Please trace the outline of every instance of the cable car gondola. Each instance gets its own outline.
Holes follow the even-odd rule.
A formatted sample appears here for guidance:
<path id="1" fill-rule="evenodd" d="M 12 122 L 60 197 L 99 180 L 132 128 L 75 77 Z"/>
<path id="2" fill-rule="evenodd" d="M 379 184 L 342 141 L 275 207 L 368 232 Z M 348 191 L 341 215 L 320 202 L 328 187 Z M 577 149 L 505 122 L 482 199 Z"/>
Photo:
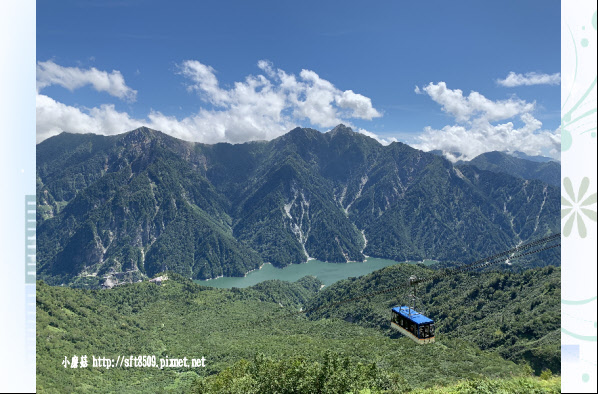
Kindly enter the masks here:
<path id="1" fill-rule="evenodd" d="M 393 307 L 391 311 L 391 328 L 396 329 L 404 335 L 419 344 L 435 343 L 435 338 L 434 334 L 435 330 L 433 320 L 420 313 L 415 310 L 415 304 L 418 299 L 416 295 L 416 286 L 419 280 L 416 276 L 409 277 L 409 284 L 412 290 L 410 297 L 413 303 L 413 308 L 409 306 L 401 306 Z"/>
<path id="2" fill-rule="evenodd" d="M 392 309 L 391 327 L 398 330 L 400 332 L 405 336 L 410 338 L 418 344 L 435 343 L 434 330 L 434 321 L 431 319 L 416 311 L 408 306 L 399 306 Z"/>

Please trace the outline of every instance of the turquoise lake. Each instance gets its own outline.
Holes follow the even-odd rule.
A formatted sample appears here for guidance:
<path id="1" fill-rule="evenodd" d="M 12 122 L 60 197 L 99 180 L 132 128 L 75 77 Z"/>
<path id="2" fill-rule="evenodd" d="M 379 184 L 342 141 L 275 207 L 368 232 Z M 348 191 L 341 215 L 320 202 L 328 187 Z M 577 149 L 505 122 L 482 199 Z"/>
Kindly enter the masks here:
<path id="1" fill-rule="evenodd" d="M 229 288 L 233 287 L 242 288 L 252 286 L 263 281 L 277 279 L 285 281 L 293 282 L 305 276 L 310 275 L 314 276 L 321 280 L 327 286 L 337 281 L 351 277 L 358 277 L 391 265 L 398 264 L 406 264 L 391 260 L 368 257 L 365 262 L 335 263 L 324 262 L 317 260 L 311 260 L 306 263 L 298 264 L 293 264 L 283 268 L 277 268 L 270 264 L 264 264 L 261 269 L 250 272 L 244 277 L 224 277 L 208 280 L 196 280 L 195 282 L 202 285 L 220 288 Z M 434 261 L 424 261 L 424 263 L 431 263 Z"/>

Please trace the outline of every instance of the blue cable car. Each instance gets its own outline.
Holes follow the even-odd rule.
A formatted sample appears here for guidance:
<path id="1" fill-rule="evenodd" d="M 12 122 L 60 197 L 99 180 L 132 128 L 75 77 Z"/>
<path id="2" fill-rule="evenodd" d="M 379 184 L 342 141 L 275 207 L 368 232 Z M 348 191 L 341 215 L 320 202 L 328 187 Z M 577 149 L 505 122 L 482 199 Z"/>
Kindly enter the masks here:
<path id="1" fill-rule="evenodd" d="M 393 308 L 392 307 L 391 327 L 399 331 L 405 336 L 410 338 L 418 344 L 425 344 L 435 342 L 434 331 L 434 321 L 411 308 L 407 306 L 398 306 Z"/>
<path id="2" fill-rule="evenodd" d="M 410 338 L 419 344 L 435 343 L 434 330 L 434 321 L 415 310 L 415 305 L 418 300 L 417 293 L 417 286 L 421 281 L 417 276 L 413 275 L 408 278 L 408 283 L 411 289 L 409 296 L 410 301 L 413 305 L 413 308 L 406 306 L 399 306 L 392 308 L 391 324 L 391 328 L 398 330 L 405 336 Z"/>

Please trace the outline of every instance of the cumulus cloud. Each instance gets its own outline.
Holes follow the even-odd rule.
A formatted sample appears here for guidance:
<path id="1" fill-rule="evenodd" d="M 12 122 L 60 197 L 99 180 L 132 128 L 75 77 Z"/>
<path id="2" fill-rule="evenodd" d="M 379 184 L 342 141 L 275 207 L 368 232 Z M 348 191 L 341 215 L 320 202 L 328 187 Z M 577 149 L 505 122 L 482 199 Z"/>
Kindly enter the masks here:
<path id="1" fill-rule="evenodd" d="M 444 81 L 437 84 L 431 83 L 421 89 L 425 93 L 431 97 L 434 101 L 441 105 L 442 110 L 447 113 L 454 116 L 458 122 L 468 121 L 473 117 L 479 117 L 491 122 L 511 118 L 521 113 L 531 111 L 535 108 L 535 103 L 530 103 L 514 98 L 498 101 L 492 101 L 477 92 L 472 91 L 466 98 L 460 89 L 449 89 Z"/>
<path id="2" fill-rule="evenodd" d="M 241 118 L 245 115 L 237 111 L 210 111 L 202 109 L 196 114 L 180 119 L 173 116 L 167 116 L 158 111 L 151 111 L 145 119 L 135 119 L 125 112 L 119 112 L 113 104 L 105 104 L 98 107 L 88 108 L 78 108 L 61 103 L 45 95 L 38 94 L 36 98 L 36 139 L 38 143 L 50 137 L 65 131 L 73 133 L 92 133 L 104 135 L 113 135 L 125 132 L 142 126 L 146 126 L 166 133 L 179 139 L 208 143 L 227 142 L 243 142 L 249 140 L 271 139 L 287 132 L 296 125 L 289 123 L 270 123 L 264 119 L 253 121 L 246 121 Z"/>
<path id="3" fill-rule="evenodd" d="M 83 69 L 76 67 L 63 67 L 50 60 L 43 62 L 37 62 L 36 69 L 36 86 L 38 94 L 43 89 L 52 85 L 58 85 L 72 91 L 85 86 L 90 85 L 96 90 L 100 92 L 106 92 L 115 97 L 129 101 L 135 101 L 138 92 L 127 86 L 123 77 L 120 71 L 114 70 L 110 73 L 93 68 L 87 69 Z"/>
<path id="4" fill-rule="evenodd" d="M 376 140 L 383 145 L 388 145 L 392 143 L 392 142 L 396 142 L 398 141 L 396 138 L 392 137 L 387 138 L 381 137 L 379 135 L 364 129 L 360 128 L 356 130 L 358 131 L 356 132 L 363 134 Z"/>
<path id="5" fill-rule="evenodd" d="M 537 129 L 539 121 L 533 118 L 529 119 L 522 115 L 521 119 L 525 124 L 517 129 L 512 122 L 494 125 L 487 122 L 480 122 L 469 127 L 461 125 L 448 125 L 440 129 L 434 129 L 430 127 L 426 127 L 423 133 L 418 137 L 419 141 L 414 147 L 427 151 L 437 149 L 442 151 L 448 159 L 454 162 L 458 159 L 470 160 L 483 153 L 491 151 L 504 151 L 511 152 L 520 151 L 530 155 L 541 155 L 548 154 L 557 159 L 560 146 L 560 133 L 547 130 L 541 130 Z M 457 153 L 462 155 L 453 155 Z"/>
<path id="6" fill-rule="evenodd" d="M 370 120 L 373 118 L 382 116 L 372 105 L 371 99 L 359 94 L 354 93 L 352 90 L 346 90 L 339 96 L 335 96 L 335 102 L 342 108 L 347 108 L 352 110 L 352 117 Z"/>
<path id="7" fill-rule="evenodd" d="M 99 134 L 110 135 L 121 133 L 142 126 L 145 122 L 132 119 L 125 113 L 116 111 L 114 105 L 108 104 L 88 109 L 81 109 L 63 104 L 45 95 L 39 94 L 36 97 L 36 138 L 38 142 L 64 131 L 79 133 L 87 133 L 91 132 Z"/>
<path id="8" fill-rule="evenodd" d="M 180 67 L 181 73 L 193 82 L 187 86 L 189 91 L 195 91 L 201 94 L 204 93 L 204 98 L 212 103 L 219 105 L 226 104 L 229 100 L 227 92 L 219 88 L 219 83 L 215 75 L 215 71 L 211 66 L 205 65 L 197 61 L 192 60 L 190 61 L 185 61 Z"/>
<path id="9" fill-rule="evenodd" d="M 440 129 L 426 127 L 414 146 L 425 151 L 434 150 L 441 150 L 449 160 L 456 161 L 457 159 L 470 160 L 482 153 L 490 151 L 520 151 L 530 155 L 548 154 L 553 157 L 558 158 L 560 147 L 560 131 L 542 130 L 542 123 L 531 114 L 536 104 L 513 98 L 497 101 L 490 100 L 477 92 L 471 92 L 466 98 L 461 90 L 449 90 L 443 81 L 437 84 L 431 83 L 419 91 L 428 95 L 436 102 L 441 105 L 442 110 L 455 118 L 457 124 L 444 126 Z M 522 125 L 518 127 L 512 122 L 517 119 Z M 503 123 L 497 122 L 509 120 Z"/>
<path id="10" fill-rule="evenodd" d="M 518 74 L 514 72 L 510 72 L 506 78 L 501 80 L 500 79 L 495 82 L 500 85 L 506 87 L 510 87 L 525 86 L 546 84 L 547 85 L 559 85 L 561 81 L 561 73 L 547 74 L 543 74 L 532 72 L 524 74 Z"/>
<path id="11" fill-rule="evenodd" d="M 180 66 L 181 74 L 192 80 L 187 89 L 197 92 L 202 99 L 218 107 L 222 107 L 228 110 L 255 110 L 277 122 L 281 121 L 283 111 L 287 110 L 292 113 L 292 118 L 296 120 L 308 120 L 312 125 L 324 127 L 334 126 L 349 118 L 356 118 L 370 120 L 381 115 L 372 105 L 371 99 L 350 90 L 341 91 L 330 82 L 322 78 L 314 71 L 305 69 L 300 72 L 299 78 L 280 69 L 275 69 L 272 63 L 266 60 L 259 60 L 258 67 L 267 75 L 247 76 L 244 82 L 236 82 L 233 88 L 227 90 L 220 87 L 214 69 L 195 60 L 187 60 Z"/>
<path id="12" fill-rule="evenodd" d="M 113 106 L 105 105 L 98 108 L 86 109 L 73 108 L 57 102 L 47 96 L 38 95 L 37 116 L 38 142 L 63 130 L 73 132 L 90 132 L 102 134 L 113 134 L 144 125 L 183 139 L 208 143 L 223 142 L 237 143 L 252 140 L 268 140 L 281 135 L 295 127 L 302 121 L 308 121 L 312 126 L 331 127 L 354 118 L 370 120 L 381 115 L 373 106 L 370 99 L 351 90 L 342 91 L 310 70 L 302 70 L 298 77 L 275 68 L 270 61 L 262 60 L 257 65 L 266 75 L 249 75 L 243 81 L 235 82 L 231 88 L 221 88 L 215 69 L 196 60 L 186 60 L 178 66 L 178 72 L 186 78 L 188 91 L 198 94 L 207 107 L 200 107 L 197 112 L 181 119 L 154 111 L 150 112 L 146 119 L 133 119 L 126 113 L 117 112 Z M 122 123 L 111 124 L 112 119 L 119 119 Z"/>

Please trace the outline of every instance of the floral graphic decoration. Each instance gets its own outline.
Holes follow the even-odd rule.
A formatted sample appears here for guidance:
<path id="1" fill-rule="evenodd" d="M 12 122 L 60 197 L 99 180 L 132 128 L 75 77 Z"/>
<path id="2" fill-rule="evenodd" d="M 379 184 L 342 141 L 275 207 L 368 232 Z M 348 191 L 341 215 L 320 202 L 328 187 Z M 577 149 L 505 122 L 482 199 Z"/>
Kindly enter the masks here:
<path id="1" fill-rule="evenodd" d="M 594 193 L 582 201 L 588 189 L 590 181 L 588 177 L 583 178 L 579 187 L 576 199 L 572 183 L 569 177 L 565 177 L 563 181 L 563 185 L 569 199 L 563 195 L 561 197 L 561 219 L 564 220 L 568 215 L 569 217 L 565 222 L 563 229 L 563 236 L 568 237 L 571 233 L 576 217 L 577 219 L 577 226 L 578 232 L 581 238 L 587 237 L 587 229 L 583 218 L 584 216 L 595 222 L 597 221 L 597 211 L 588 207 L 597 203 L 597 193 Z"/>

